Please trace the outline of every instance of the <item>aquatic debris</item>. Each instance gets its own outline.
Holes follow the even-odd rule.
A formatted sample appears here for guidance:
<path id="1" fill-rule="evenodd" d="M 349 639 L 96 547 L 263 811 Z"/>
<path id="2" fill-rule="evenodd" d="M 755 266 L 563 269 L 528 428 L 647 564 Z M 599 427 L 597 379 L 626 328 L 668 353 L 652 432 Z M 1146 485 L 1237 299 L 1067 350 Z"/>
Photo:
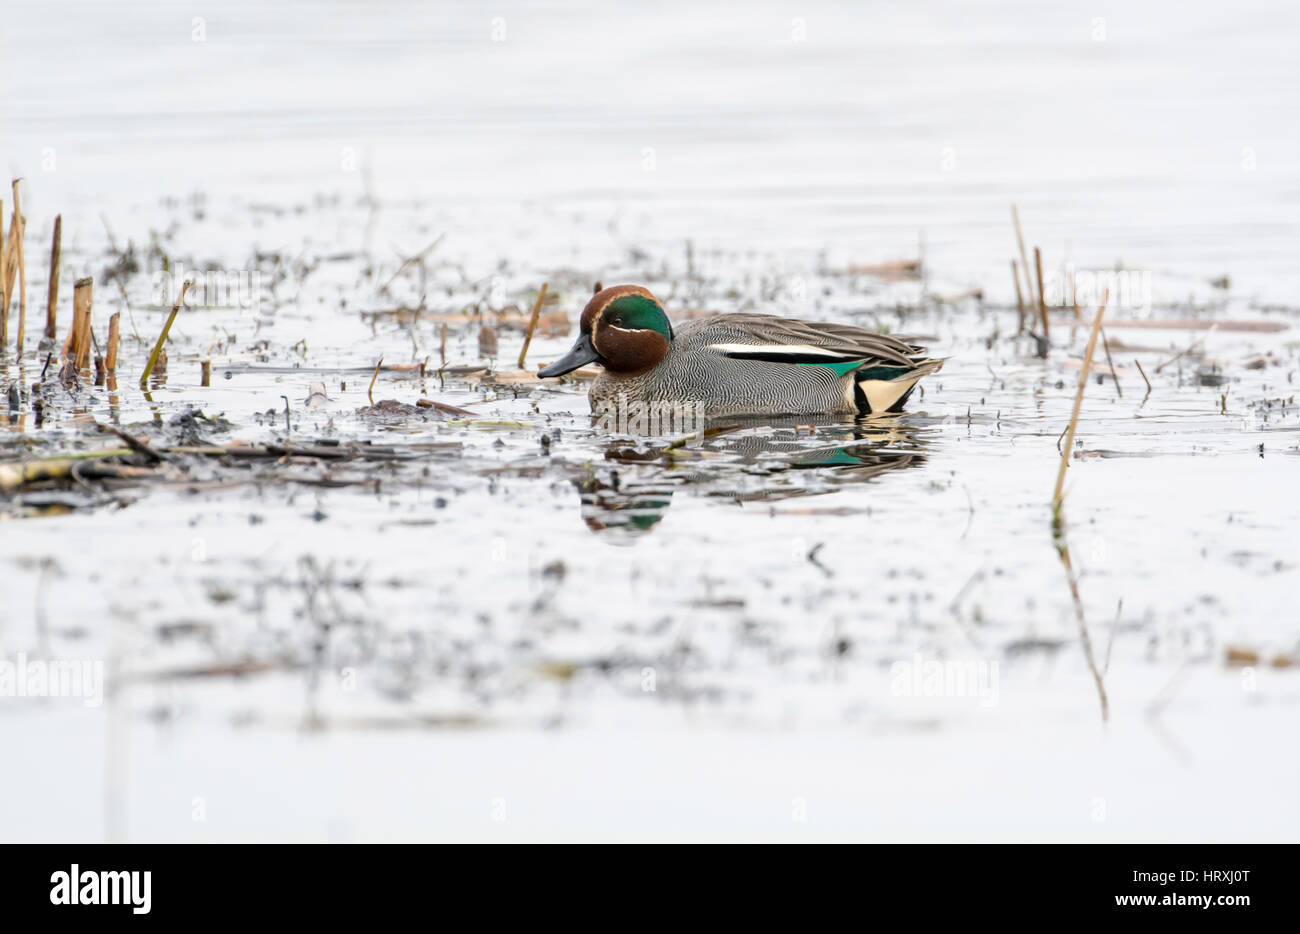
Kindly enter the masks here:
<path id="1" fill-rule="evenodd" d="M 428 408 L 433 409 L 437 414 L 450 415 L 477 416 L 475 412 L 452 405 L 425 398 L 417 399 L 416 406 L 423 408 Z"/>
<path id="2" fill-rule="evenodd" d="M 1124 328 L 1166 330 L 1185 330 L 1202 331 L 1217 330 L 1227 332 L 1260 333 L 1279 333 L 1290 329 L 1291 325 L 1285 322 L 1256 320 L 1163 319 L 1113 319 L 1107 326 L 1111 328 Z"/>
<path id="3" fill-rule="evenodd" d="M 234 466 L 240 461 L 261 460 L 281 461 L 297 458 L 342 462 L 351 460 L 374 461 L 411 461 L 438 455 L 459 453 L 463 446 L 458 442 L 440 442 L 400 446 L 374 445 L 362 441 L 342 442 L 330 439 L 304 444 L 253 444 L 235 442 L 225 445 L 188 444 L 165 446 L 150 445 L 122 431 L 128 446 L 67 454 L 27 461 L 0 463 L 0 493 L 11 493 L 25 487 L 50 481 L 82 482 L 89 479 L 148 481 L 183 479 L 186 460 L 196 459 Z M 264 475 L 255 479 L 292 481 L 300 478 L 288 476 Z M 233 478 L 251 482 L 253 478 L 244 471 L 234 471 Z M 345 483 L 371 482 L 366 476 Z"/>
<path id="4" fill-rule="evenodd" d="M 394 417 L 403 418 L 415 417 L 424 418 L 426 415 L 426 411 L 416 405 L 401 402 L 397 400 L 388 399 L 357 410 L 360 416 L 370 418 L 390 418 Z"/>
<path id="5" fill-rule="evenodd" d="M 137 438 L 116 426 L 94 422 L 95 427 L 102 431 L 113 434 L 125 442 L 131 450 L 142 456 L 148 461 L 154 463 L 159 463 L 166 460 L 165 456 L 154 449 L 146 442 Z"/>
<path id="6" fill-rule="evenodd" d="M 309 388 L 309 393 L 304 403 L 307 408 L 313 410 L 319 410 L 330 401 L 326 392 L 325 382 L 317 381 L 311 384 Z"/>
<path id="7" fill-rule="evenodd" d="M 446 234 L 440 234 L 433 242 L 412 256 L 404 258 L 396 271 L 379 289 L 380 294 L 388 294 L 392 285 L 410 266 L 419 266 L 422 278 L 426 272 L 425 259 L 440 245 Z"/>
<path id="8" fill-rule="evenodd" d="M 211 444 L 203 435 L 203 430 L 225 433 L 236 427 L 221 415 L 209 416 L 197 409 L 190 408 L 168 420 L 168 426 L 179 432 L 181 444 L 205 446 Z"/>
<path id="9" fill-rule="evenodd" d="M 535 372 L 521 371 L 494 371 L 483 375 L 471 381 L 487 385 L 508 385 L 543 384 Z"/>
<path id="10" fill-rule="evenodd" d="M 1229 668 L 1240 667 L 1256 667 L 1266 663 L 1271 667 L 1277 669 L 1285 669 L 1300 667 L 1300 658 L 1293 654 L 1277 652 L 1269 660 L 1263 651 L 1236 645 L 1230 645 L 1225 648 L 1224 664 Z"/>
<path id="11" fill-rule="evenodd" d="M 845 270 L 846 275 L 869 275 L 887 281 L 893 282 L 918 280 L 922 277 L 923 264 L 921 259 L 913 260 L 899 260 L 870 264 L 849 265 Z"/>
<path id="12" fill-rule="evenodd" d="M 419 398 L 414 405 L 390 399 L 381 401 L 369 407 L 363 407 L 357 410 L 359 415 L 370 418 L 406 418 L 417 417 L 423 419 L 430 414 L 445 416 L 455 415 L 462 416 L 477 417 L 478 413 L 458 407 L 426 398 Z"/>
<path id="13" fill-rule="evenodd" d="M 1209 387 L 1219 387 L 1228 382 L 1227 377 L 1222 374 L 1214 364 L 1199 366 L 1196 371 L 1196 380 L 1199 385 Z"/>
<path id="14" fill-rule="evenodd" d="M 258 674 L 299 670 L 306 666 L 287 659 L 279 661 L 263 661 L 249 660 L 136 672 L 125 672 L 120 678 L 125 684 L 160 683 L 210 678 L 241 678 Z"/>

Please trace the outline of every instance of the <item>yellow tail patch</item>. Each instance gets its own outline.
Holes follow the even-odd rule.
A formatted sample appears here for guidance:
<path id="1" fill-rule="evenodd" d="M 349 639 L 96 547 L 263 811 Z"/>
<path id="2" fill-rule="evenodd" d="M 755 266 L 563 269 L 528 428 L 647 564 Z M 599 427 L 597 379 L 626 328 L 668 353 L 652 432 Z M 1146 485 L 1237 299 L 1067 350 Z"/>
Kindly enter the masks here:
<path id="1" fill-rule="evenodd" d="M 863 380 L 857 384 L 866 398 L 872 413 L 878 413 L 885 412 L 898 402 L 920 379 L 919 375 L 913 377 L 890 381 L 880 380 Z"/>

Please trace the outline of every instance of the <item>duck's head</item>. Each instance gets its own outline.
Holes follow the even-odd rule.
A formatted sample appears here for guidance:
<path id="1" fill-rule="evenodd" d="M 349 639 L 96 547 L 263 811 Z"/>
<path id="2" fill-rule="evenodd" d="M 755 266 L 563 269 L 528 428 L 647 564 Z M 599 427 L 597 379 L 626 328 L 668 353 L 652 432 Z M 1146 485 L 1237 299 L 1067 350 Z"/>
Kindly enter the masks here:
<path id="1" fill-rule="evenodd" d="M 558 377 L 594 361 L 619 376 L 639 375 L 654 367 L 667 355 L 673 336 L 672 328 L 660 303 L 647 289 L 631 284 L 604 288 L 593 296 L 582 312 L 579 337 L 568 354 L 538 372 L 539 377 Z"/>

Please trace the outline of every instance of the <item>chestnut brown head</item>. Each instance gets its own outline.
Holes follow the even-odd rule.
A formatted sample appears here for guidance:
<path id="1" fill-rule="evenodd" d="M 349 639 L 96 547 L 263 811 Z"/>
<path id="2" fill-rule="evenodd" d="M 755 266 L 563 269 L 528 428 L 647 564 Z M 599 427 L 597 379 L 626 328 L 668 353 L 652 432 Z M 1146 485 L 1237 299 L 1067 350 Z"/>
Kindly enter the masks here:
<path id="1" fill-rule="evenodd" d="M 656 366 L 667 355 L 673 336 L 672 328 L 661 305 L 649 291 L 639 286 L 623 285 L 604 289 L 593 296 L 582 313 L 578 340 L 565 356 L 539 372 L 540 377 L 558 377 L 590 362 L 599 363 L 612 373 L 626 376 L 639 375 Z"/>

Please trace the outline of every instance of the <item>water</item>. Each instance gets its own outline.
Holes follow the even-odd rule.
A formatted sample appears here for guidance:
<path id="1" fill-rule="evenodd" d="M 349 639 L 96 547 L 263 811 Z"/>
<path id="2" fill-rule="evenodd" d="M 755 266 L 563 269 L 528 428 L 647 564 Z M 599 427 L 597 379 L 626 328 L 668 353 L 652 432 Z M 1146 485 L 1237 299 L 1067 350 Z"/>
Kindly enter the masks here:
<path id="1" fill-rule="evenodd" d="M 118 391 L 55 397 L 39 429 L 30 410 L 8 425 L 0 460 L 109 446 L 77 412 L 173 444 L 167 421 L 192 406 L 233 423 L 209 441 L 402 445 L 411 459 L 229 463 L 183 459 L 166 482 L 23 493 L 2 502 L 3 653 L 103 661 L 111 688 L 98 708 L 78 698 L 5 699 L 2 729 L 33 765 L 5 777 L 0 819 L 5 839 L 1093 839 L 1285 839 L 1293 836 L 1295 678 L 1296 622 L 1295 175 L 1294 15 L 1274 7 L 1010 5 L 976 13 L 953 3 L 851 12 L 820 4 L 712 15 L 684 5 L 615 14 L 568 6 L 334 6 L 231 7 L 197 25 L 162 6 L 31 5 L 14 10 L 4 40 L 3 154 L 25 186 L 29 306 L 42 309 L 51 221 L 63 213 L 65 328 L 73 275 L 98 274 L 131 242 L 142 269 L 122 283 L 96 282 L 95 332 L 120 309 L 124 338 Z M 646 283 L 673 312 L 752 308 L 924 334 L 949 361 L 902 418 L 869 424 L 755 424 L 665 457 L 660 439 L 610 438 L 592 430 L 582 389 L 435 378 L 444 322 L 449 364 L 478 365 L 478 332 L 546 281 L 572 319 L 595 281 Z M 1064 516 L 1080 606 L 1051 535 L 1049 501 L 1090 320 L 1054 319 L 1049 358 L 1015 335 L 1011 202 L 1051 276 L 1067 259 L 1081 274 L 1122 264 L 1143 278 L 1105 316 L 1122 397 L 1109 377 L 1087 388 Z M 187 309 L 175 323 L 166 383 L 146 397 L 134 386 L 167 303 L 157 275 L 162 258 L 255 280 L 257 305 Z M 379 377 L 374 400 L 431 398 L 478 412 L 477 420 L 367 417 L 369 372 L 379 360 L 429 366 Z M 925 279 L 890 282 L 845 268 L 921 256 Z M 29 352 L 0 375 L 28 387 L 44 366 L 29 308 Z M 561 354 L 572 338 L 558 326 L 533 341 L 528 368 Z M 513 311 L 500 329 L 499 368 L 513 371 L 522 336 Z M 1211 332 L 1122 327 L 1148 318 L 1221 321 Z M 420 269 L 398 266 L 442 237 Z M 1239 321 L 1271 322 L 1278 331 L 1234 331 Z M 213 360 L 211 388 L 197 385 L 203 357 Z M 317 380 L 330 401 L 304 405 Z"/>

